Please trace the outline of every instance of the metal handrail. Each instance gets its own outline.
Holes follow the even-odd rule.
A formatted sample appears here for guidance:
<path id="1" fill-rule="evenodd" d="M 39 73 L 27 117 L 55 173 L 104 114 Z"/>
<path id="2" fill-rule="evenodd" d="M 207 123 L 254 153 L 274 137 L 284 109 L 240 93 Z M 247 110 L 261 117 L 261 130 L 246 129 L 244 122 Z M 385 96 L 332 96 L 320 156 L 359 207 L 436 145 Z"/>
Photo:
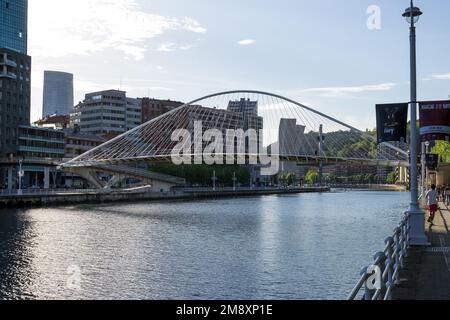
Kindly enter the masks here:
<path id="1" fill-rule="evenodd" d="M 405 268 L 404 260 L 407 256 L 407 250 L 410 238 L 410 225 L 409 223 L 410 215 L 406 213 L 400 224 L 395 229 L 392 237 L 388 237 L 385 241 L 385 247 L 383 251 L 375 254 L 373 264 L 362 269 L 360 279 L 346 300 L 355 300 L 362 292 L 362 300 L 392 300 L 392 294 L 394 287 L 400 284 L 400 271 Z"/>

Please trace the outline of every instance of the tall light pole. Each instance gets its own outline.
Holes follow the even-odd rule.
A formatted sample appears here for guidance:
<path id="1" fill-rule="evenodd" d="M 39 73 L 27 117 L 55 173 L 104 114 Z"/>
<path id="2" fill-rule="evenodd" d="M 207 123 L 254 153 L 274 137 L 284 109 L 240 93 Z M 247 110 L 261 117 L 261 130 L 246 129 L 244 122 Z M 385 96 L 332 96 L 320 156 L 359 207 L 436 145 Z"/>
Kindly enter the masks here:
<path id="1" fill-rule="evenodd" d="M 22 169 L 22 164 L 23 160 L 19 160 L 19 164 L 18 179 L 18 185 L 19 183 L 18 190 L 18 195 L 22 195 L 22 179 L 24 175 L 24 171 Z"/>
<path id="2" fill-rule="evenodd" d="M 417 81 L 416 58 L 416 30 L 415 26 L 423 12 L 419 8 L 414 6 L 413 0 L 411 0 L 410 7 L 406 9 L 403 15 L 410 25 L 410 74 L 411 96 L 410 106 L 411 110 L 411 121 L 410 164 L 410 169 L 411 175 L 410 179 L 411 187 L 411 201 L 408 213 L 410 216 L 410 224 L 411 228 L 410 245 L 417 246 L 424 246 L 429 244 L 425 232 L 424 212 L 420 209 L 418 199 L 418 173 L 417 166 L 418 144 L 417 115 Z"/>
<path id="3" fill-rule="evenodd" d="M 426 164 L 426 157 L 428 156 L 425 156 L 425 189 L 429 188 L 428 187 L 429 177 L 429 170 Z M 425 155 L 427 155 L 431 152 L 429 150 L 430 142 L 428 141 L 424 143 L 425 145 Z"/>
<path id="4" fill-rule="evenodd" d="M 422 197 L 424 197 L 427 189 L 426 170 L 425 165 L 426 167 L 426 146 L 424 142 L 422 142 L 421 147 L 422 148 L 421 153 L 421 193 Z"/>

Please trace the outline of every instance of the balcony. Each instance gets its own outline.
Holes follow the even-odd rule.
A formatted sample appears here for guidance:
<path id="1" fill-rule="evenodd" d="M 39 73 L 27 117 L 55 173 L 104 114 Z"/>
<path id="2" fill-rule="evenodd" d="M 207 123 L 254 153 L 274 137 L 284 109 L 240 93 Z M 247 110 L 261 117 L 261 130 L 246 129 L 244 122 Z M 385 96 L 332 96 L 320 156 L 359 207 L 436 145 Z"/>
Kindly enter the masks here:
<path id="1" fill-rule="evenodd" d="M 4 72 L 0 72 L 0 78 L 8 78 L 16 80 L 17 79 L 17 75 L 16 74 L 11 72 L 7 72 L 3 71 Z"/>
<path id="2" fill-rule="evenodd" d="M 1 59 L 0 60 L 0 65 L 5 65 L 16 68 L 17 67 L 17 63 L 15 61 L 8 59 L 3 59 L 5 58 Z"/>

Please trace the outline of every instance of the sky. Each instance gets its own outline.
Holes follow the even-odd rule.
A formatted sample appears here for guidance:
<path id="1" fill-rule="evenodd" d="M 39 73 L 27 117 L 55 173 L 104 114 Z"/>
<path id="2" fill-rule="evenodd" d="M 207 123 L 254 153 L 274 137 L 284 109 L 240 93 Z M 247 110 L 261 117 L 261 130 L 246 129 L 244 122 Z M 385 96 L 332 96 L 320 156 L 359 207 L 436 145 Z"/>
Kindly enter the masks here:
<path id="1" fill-rule="evenodd" d="M 33 58 L 32 79 L 32 120 L 37 120 L 42 114 L 43 70 L 73 72 L 75 81 L 75 103 L 84 99 L 85 93 L 107 89 L 123 89 L 131 97 L 147 96 L 187 102 L 206 95 L 227 90 L 250 89 L 270 92 L 286 96 L 361 129 L 375 128 L 375 105 L 379 103 L 409 102 L 409 28 L 401 15 L 410 2 L 405 0 L 151 0 L 29 0 L 29 53 Z M 424 13 L 417 26 L 418 100 L 435 100 L 448 99 L 450 94 L 450 18 L 450 1 L 438 0 L 416 0 L 415 5 L 420 7 Z"/>

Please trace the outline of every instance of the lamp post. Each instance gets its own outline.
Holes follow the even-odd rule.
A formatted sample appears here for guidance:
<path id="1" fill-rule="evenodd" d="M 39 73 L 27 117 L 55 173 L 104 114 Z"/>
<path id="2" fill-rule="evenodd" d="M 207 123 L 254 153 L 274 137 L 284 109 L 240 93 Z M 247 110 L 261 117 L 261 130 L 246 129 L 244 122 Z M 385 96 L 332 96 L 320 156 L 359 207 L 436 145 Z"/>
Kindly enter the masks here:
<path id="1" fill-rule="evenodd" d="M 410 245 L 415 246 L 424 246 L 429 244 L 425 232 L 424 212 L 420 209 L 418 199 L 418 178 L 417 161 L 418 147 L 417 112 L 417 82 L 416 59 L 416 30 L 415 26 L 423 12 L 419 8 L 414 6 L 413 0 L 411 0 L 410 7 L 405 10 L 403 16 L 410 25 L 410 74 L 411 98 L 410 102 L 411 114 L 411 128 L 410 159 L 410 167 L 411 175 L 410 179 L 411 187 L 411 200 L 410 207 L 407 213 L 410 215 L 410 224 L 411 228 L 410 233 Z"/>
<path id="2" fill-rule="evenodd" d="M 24 171 L 22 169 L 22 164 L 23 160 L 19 160 L 19 164 L 18 179 L 18 195 L 22 195 L 22 179 L 24 175 Z"/>
<path id="3" fill-rule="evenodd" d="M 424 200 L 423 198 L 425 195 L 427 189 L 426 170 L 425 165 L 426 167 L 426 147 L 424 142 L 422 142 L 421 145 L 421 188 L 421 192 L 422 200 Z"/>
<path id="4" fill-rule="evenodd" d="M 430 142 L 428 141 L 426 142 L 425 143 L 425 186 L 426 190 L 428 188 L 429 178 L 429 170 L 427 166 L 426 159 L 427 156 L 430 152 L 429 148 L 430 146 Z"/>

